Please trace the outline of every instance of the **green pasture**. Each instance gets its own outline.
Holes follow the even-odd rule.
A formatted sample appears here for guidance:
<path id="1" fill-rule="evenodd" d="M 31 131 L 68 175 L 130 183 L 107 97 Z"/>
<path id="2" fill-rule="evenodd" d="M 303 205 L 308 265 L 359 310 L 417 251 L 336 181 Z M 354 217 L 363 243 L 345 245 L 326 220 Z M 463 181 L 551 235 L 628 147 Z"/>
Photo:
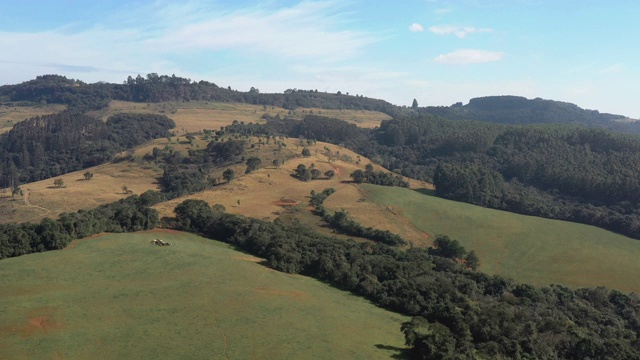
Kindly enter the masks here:
<path id="1" fill-rule="evenodd" d="M 84 240 L 65 250 L 29 255 L 0 261 L 0 359 L 336 359 L 373 359 L 399 356 L 405 347 L 400 325 L 408 318 L 378 308 L 362 299 L 307 277 L 276 272 L 261 265 L 249 255 L 233 250 L 224 244 L 186 233 L 147 232 L 131 234 L 115 234 Z M 161 247 L 149 243 L 153 238 L 160 238 L 174 245 Z"/>
<path id="2" fill-rule="evenodd" d="M 362 188 L 366 190 L 373 200 L 398 210 L 417 227 L 428 234 L 444 234 L 458 240 L 469 250 L 474 249 L 480 258 L 482 272 L 507 276 L 519 281 L 538 285 L 561 284 L 572 287 L 585 287 L 606 286 L 624 291 L 640 293 L 640 241 L 592 226 L 516 214 L 443 199 L 413 190 L 364 184 Z"/>

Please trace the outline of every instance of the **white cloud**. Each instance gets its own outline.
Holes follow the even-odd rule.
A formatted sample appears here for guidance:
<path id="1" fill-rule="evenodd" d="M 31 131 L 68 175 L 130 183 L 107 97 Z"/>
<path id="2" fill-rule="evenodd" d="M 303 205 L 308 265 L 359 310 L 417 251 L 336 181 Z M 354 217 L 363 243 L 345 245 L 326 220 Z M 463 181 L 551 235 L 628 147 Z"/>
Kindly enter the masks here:
<path id="1" fill-rule="evenodd" d="M 445 64 L 469 64 L 493 62 L 501 60 L 504 56 L 504 52 L 495 52 L 483 50 L 467 49 L 461 49 L 453 52 L 437 56 L 434 60 L 435 62 Z"/>
<path id="2" fill-rule="evenodd" d="M 424 30 L 423 26 L 417 23 L 414 23 L 409 26 L 410 31 L 415 32 L 422 32 Z"/>
<path id="3" fill-rule="evenodd" d="M 459 38 L 463 38 L 470 34 L 479 33 L 483 33 L 492 32 L 494 29 L 488 28 L 464 27 L 452 25 L 437 25 L 429 27 L 429 31 L 435 34 L 440 35 L 448 35 L 453 34 Z"/>

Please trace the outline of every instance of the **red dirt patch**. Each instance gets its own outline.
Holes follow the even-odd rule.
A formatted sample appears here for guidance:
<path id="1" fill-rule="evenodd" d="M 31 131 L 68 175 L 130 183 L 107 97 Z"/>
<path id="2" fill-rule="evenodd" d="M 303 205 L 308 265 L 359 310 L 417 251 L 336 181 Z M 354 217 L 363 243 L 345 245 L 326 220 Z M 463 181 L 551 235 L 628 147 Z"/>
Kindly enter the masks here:
<path id="1" fill-rule="evenodd" d="M 34 317 L 30 317 L 27 321 L 21 325 L 9 324 L 5 326 L 0 326 L 0 338 L 10 334 L 19 334 L 21 337 L 26 338 L 39 334 L 47 335 L 51 332 L 64 329 L 64 325 L 61 323 L 54 320 L 48 315 L 39 315 Z"/>

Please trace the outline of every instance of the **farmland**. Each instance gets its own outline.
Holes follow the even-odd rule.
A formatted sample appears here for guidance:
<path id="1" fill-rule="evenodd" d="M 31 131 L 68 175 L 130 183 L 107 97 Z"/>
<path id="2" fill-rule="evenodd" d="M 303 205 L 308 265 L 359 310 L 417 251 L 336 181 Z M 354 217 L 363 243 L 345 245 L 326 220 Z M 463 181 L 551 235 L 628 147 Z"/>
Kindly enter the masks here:
<path id="1" fill-rule="evenodd" d="M 515 214 L 448 200 L 410 190 L 369 185 L 361 185 L 372 201 L 380 202 L 405 217 L 416 227 L 429 234 L 445 234 L 460 241 L 467 249 L 476 251 L 481 261 L 480 270 L 492 274 L 499 274 L 524 282 L 540 285 L 555 283 L 573 287 L 604 286 L 630 292 L 640 292 L 640 281 L 636 275 L 640 272 L 640 265 L 636 260 L 640 255 L 640 242 L 593 226 Z"/>
<path id="2" fill-rule="evenodd" d="M 40 358 L 101 359 L 138 358 L 332 358 L 388 358 L 404 349 L 400 324 L 406 317 L 379 309 L 366 301 L 309 278 L 272 271 L 257 263 L 258 259 L 230 249 L 227 245 L 185 233 L 153 231 L 144 233 L 108 235 L 76 242 L 68 249 L 4 260 L 0 264 L 1 301 L 4 305 L 0 311 L 0 359 Z M 173 244 L 163 248 L 149 243 L 153 238 L 160 238 Z"/>

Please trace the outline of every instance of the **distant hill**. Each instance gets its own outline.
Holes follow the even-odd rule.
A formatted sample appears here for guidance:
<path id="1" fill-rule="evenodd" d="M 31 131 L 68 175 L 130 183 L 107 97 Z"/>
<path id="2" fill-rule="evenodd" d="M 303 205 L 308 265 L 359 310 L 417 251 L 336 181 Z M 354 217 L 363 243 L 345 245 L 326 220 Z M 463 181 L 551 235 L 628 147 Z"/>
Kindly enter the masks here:
<path id="1" fill-rule="evenodd" d="M 442 106 L 419 108 L 420 112 L 436 115 L 455 120 L 473 120 L 506 124 L 549 124 L 553 123 L 572 124 L 594 127 L 599 127 L 618 131 L 636 133 L 640 133 L 640 122 L 629 121 L 626 116 L 599 112 L 600 111 L 583 109 L 574 104 L 565 102 L 541 99 L 542 98 L 529 99 L 517 96 L 489 96 L 470 99 L 468 104 L 464 105 L 460 102 L 447 107 Z"/>
<path id="2" fill-rule="evenodd" d="M 207 101 L 230 102 L 279 107 L 291 110 L 301 107 L 308 108 L 365 110 L 382 112 L 393 117 L 399 115 L 404 109 L 383 100 L 369 98 L 359 95 L 320 92 L 316 90 L 288 89 L 281 93 L 262 93 L 257 89 L 252 87 L 250 91 L 244 92 L 222 87 L 210 82 L 204 81 L 195 82 L 190 79 L 153 73 L 143 77 L 139 75 L 133 79 L 130 75 L 123 83 L 118 84 L 101 82 L 90 84 L 57 75 L 43 75 L 20 84 L 0 86 L 0 102 L 30 102 L 40 104 L 54 103 L 68 105 L 69 110 L 82 113 L 107 107 L 111 100 L 117 100 L 150 103 L 173 101 Z"/>

